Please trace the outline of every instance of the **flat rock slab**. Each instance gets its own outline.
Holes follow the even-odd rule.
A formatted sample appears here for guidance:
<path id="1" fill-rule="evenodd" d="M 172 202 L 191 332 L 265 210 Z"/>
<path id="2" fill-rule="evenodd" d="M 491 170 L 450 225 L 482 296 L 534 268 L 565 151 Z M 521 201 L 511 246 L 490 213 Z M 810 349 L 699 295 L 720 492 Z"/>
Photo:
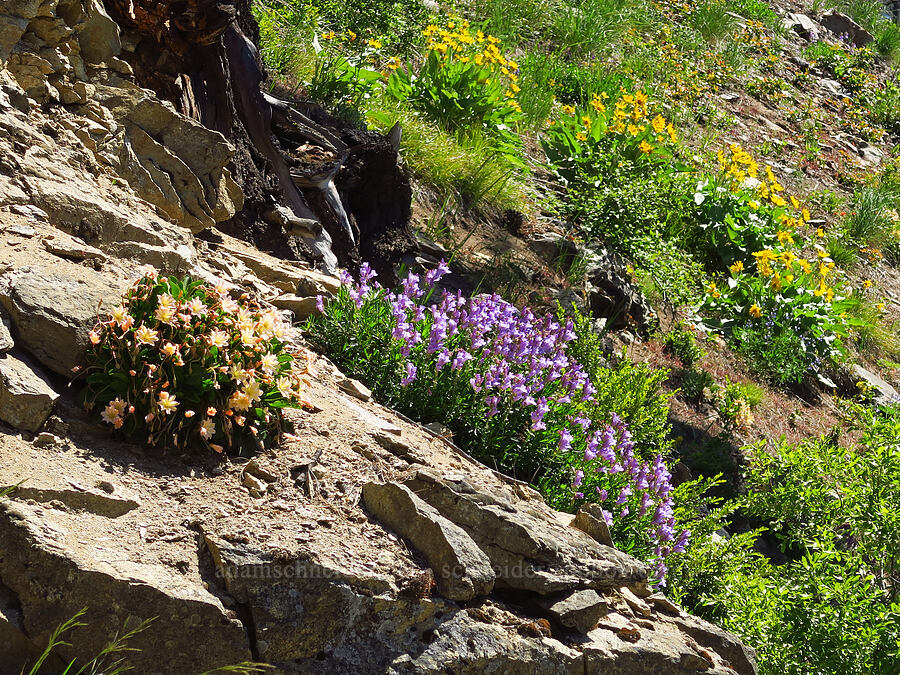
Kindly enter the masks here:
<path id="1" fill-rule="evenodd" d="M 51 413 L 54 403 L 59 397 L 45 377 L 33 365 L 10 354 L 2 354 L 0 358 L 0 419 L 14 427 L 32 432 L 38 431 Z"/>
<path id="2" fill-rule="evenodd" d="M 495 576 L 488 558 L 465 531 L 442 516 L 433 508 L 420 499 L 405 486 L 394 483 L 370 483 L 363 485 L 362 494 L 365 505 L 380 521 L 411 542 L 414 547 L 424 555 L 432 569 L 440 592 L 449 599 L 465 601 L 481 595 L 488 595 L 493 588 Z"/>
<path id="3" fill-rule="evenodd" d="M 107 491 L 95 488 L 88 488 L 73 484 L 68 487 L 57 487 L 34 485 L 35 480 L 41 480 L 38 478 L 30 480 L 16 489 L 14 494 L 16 498 L 33 500 L 37 502 L 47 503 L 55 500 L 64 504 L 70 509 L 78 511 L 86 511 L 108 517 L 117 517 L 139 507 L 139 502 L 120 488 L 114 488 L 110 483 Z"/>
<path id="4" fill-rule="evenodd" d="M 648 572 L 645 565 L 630 556 L 598 543 L 577 529 L 561 525 L 547 505 L 513 503 L 501 493 L 490 494 L 476 490 L 462 477 L 441 477 L 427 470 L 421 470 L 405 484 L 418 496 L 435 508 L 442 515 L 463 528 L 489 557 L 497 575 L 497 586 L 534 592 L 545 595 L 582 588 L 608 588 L 646 581 Z"/>
<path id="5" fill-rule="evenodd" d="M 78 608 L 89 608 L 83 619 L 92 629 L 80 633 L 71 647 L 64 646 L 58 651 L 64 659 L 72 658 L 75 654 L 98 653 L 113 635 L 132 622 L 158 617 L 148 628 L 131 639 L 128 646 L 140 650 L 129 654 L 137 672 L 149 675 L 196 672 L 252 660 L 242 623 L 230 616 L 216 597 L 199 586 L 183 580 L 168 567 L 120 560 L 106 561 L 96 559 L 97 549 L 88 541 L 83 544 L 69 535 L 62 526 L 49 520 L 43 506 L 8 500 L 0 505 L 0 576 L 24 609 L 23 626 L 28 636 L 39 636 L 70 618 Z"/>

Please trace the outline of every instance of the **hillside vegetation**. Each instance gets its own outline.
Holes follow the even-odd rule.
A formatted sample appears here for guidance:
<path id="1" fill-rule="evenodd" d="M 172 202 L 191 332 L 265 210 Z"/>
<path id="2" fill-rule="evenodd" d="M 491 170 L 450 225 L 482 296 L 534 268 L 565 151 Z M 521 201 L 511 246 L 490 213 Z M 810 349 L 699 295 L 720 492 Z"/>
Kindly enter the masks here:
<path id="1" fill-rule="evenodd" d="M 900 673 L 900 406 L 891 385 L 900 371 L 900 273 L 900 28 L 878 0 L 848 0 L 834 8 L 826 2 L 583 0 L 488 0 L 481 2 L 255 0 L 270 85 L 325 105 L 345 122 L 387 133 L 400 123 L 400 154 L 414 181 L 416 222 L 451 268 L 399 270 L 403 288 L 383 288 L 365 264 L 305 327 L 311 343 L 372 388 L 379 400 L 424 422 L 438 423 L 478 459 L 537 487 L 552 506 L 571 510 L 588 501 L 600 503 L 617 547 L 654 564 L 657 582 L 689 610 L 738 634 L 759 651 L 762 673 Z M 598 270 L 613 269 L 623 294 L 644 299 L 655 311 L 639 316 L 635 305 L 595 302 L 589 282 Z M 443 290 L 440 278 L 452 268 L 482 295 Z"/>

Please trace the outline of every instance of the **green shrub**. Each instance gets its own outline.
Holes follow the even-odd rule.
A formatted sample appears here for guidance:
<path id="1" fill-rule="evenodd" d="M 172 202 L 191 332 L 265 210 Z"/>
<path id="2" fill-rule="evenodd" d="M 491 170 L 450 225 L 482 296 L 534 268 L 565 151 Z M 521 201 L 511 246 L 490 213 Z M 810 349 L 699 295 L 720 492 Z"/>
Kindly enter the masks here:
<path id="1" fill-rule="evenodd" d="M 122 303 L 92 330 L 84 397 L 87 407 L 103 406 L 102 419 L 128 437 L 149 444 L 180 448 L 199 447 L 249 453 L 276 442 L 281 432 L 283 407 L 303 405 L 305 360 L 289 341 L 289 327 L 274 310 L 264 310 L 244 294 L 238 303 L 223 284 L 214 288 L 192 279 L 153 276 L 142 277 L 125 295 Z"/>
<path id="2" fill-rule="evenodd" d="M 460 19 L 446 21 L 446 28 L 431 24 L 425 30 L 428 51 L 424 61 L 416 71 L 409 67 L 394 69 L 388 80 L 386 94 L 423 112 L 450 132 L 467 132 L 475 130 L 497 138 L 503 148 L 514 156 L 520 141 L 514 130 L 522 117 L 521 107 L 516 99 L 518 91 L 518 64 L 505 56 L 498 47 L 499 39 L 479 31 L 471 34 L 468 22 Z"/>
<path id="3" fill-rule="evenodd" d="M 705 355 L 705 351 L 697 342 L 695 332 L 693 328 L 680 321 L 673 329 L 666 334 L 664 341 L 667 350 L 680 359 L 683 364 L 687 367 L 691 367 L 701 359 Z"/>
<path id="4" fill-rule="evenodd" d="M 695 612 L 740 635 L 758 650 L 761 674 L 789 673 L 798 675 L 893 674 L 900 659 L 900 578 L 897 574 L 900 535 L 900 408 L 871 410 L 852 405 L 847 414 L 863 432 L 859 447 L 843 449 L 824 439 L 793 445 L 782 443 L 773 454 L 759 449 L 748 469 L 746 497 L 724 504 L 702 497 L 710 482 L 676 490 L 676 518 L 681 526 L 691 528 L 692 547 L 670 558 L 670 594 Z M 770 529 L 787 555 L 787 562 L 776 565 L 753 549 L 759 531 L 723 537 L 720 528 L 729 524 L 737 507 L 748 517 Z"/>

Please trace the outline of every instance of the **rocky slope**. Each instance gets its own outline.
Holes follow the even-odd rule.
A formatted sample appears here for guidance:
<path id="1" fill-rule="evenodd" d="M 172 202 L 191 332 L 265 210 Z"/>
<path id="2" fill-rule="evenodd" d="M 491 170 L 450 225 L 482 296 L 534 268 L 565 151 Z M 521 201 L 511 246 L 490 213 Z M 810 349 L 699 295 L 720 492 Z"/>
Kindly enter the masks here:
<path id="1" fill-rule="evenodd" d="M 0 673 L 15 673 L 44 646 L 51 630 L 83 608 L 89 628 L 79 629 L 61 658 L 91 657 L 118 631 L 155 616 L 155 621 L 132 641 L 137 672 L 190 674 L 252 659 L 273 664 L 278 672 L 755 673 L 754 653 L 730 635 L 685 613 L 647 585 L 644 565 L 607 545 L 608 532 L 587 512 L 575 517 L 550 510 L 533 490 L 479 465 L 445 439 L 373 403 L 362 386 L 343 377 L 323 358 L 314 362 L 313 410 L 289 413 L 297 429 L 282 448 L 251 461 L 205 462 L 194 457 L 167 456 L 115 440 L 77 405 L 77 385 L 68 381 L 80 364 L 98 307 L 107 306 L 148 267 L 231 283 L 301 318 L 312 310 L 312 295 L 335 291 L 337 280 L 300 263 L 277 259 L 209 227 L 231 220 L 246 197 L 232 171 L 235 148 L 223 137 L 136 84 L 122 53 L 121 31 L 98 0 L 5 0 L 0 12 L 0 485 L 21 485 L 0 507 Z"/>

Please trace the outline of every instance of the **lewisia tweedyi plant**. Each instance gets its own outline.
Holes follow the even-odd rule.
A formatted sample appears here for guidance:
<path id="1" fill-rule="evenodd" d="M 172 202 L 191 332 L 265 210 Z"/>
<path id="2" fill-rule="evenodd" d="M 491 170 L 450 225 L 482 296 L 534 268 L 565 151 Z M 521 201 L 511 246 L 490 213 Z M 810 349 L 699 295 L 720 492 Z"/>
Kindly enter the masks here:
<path id="1" fill-rule="evenodd" d="M 568 346 L 577 337 L 572 321 L 517 308 L 496 295 L 465 296 L 444 291 L 435 299 L 434 283 L 449 270 L 444 264 L 421 277 L 409 273 L 398 292 L 388 291 L 372 280 L 376 274 L 364 264 L 357 284 L 345 273 L 341 290 L 331 302 L 320 301 L 320 313 L 306 325 L 313 344 L 329 353 L 343 369 L 366 380 L 382 401 L 421 420 L 446 424 L 465 448 L 483 460 L 537 484 L 555 506 L 572 508 L 584 499 L 602 503 L 604 515 L 626 549 L 657 561 L 657 576 L 661 581 L 665 573 L 664 557 L 672 550 L 684 549 L 688 533 L 675 534 L 670 477 L 661 457 L 646 463 L 637 455 L 627 425 L 615 415 L 605 422 L 590 417 L 597 389 L 583 366 L 569 355 Z"/>
<path id="2" fill-rule="evenodd" d="M 307 362 L 301 351 L 290 345 L 289 326 L 274 310 L 264 309 L 245 295 L 235 301 L 224 284 L 213 287 L 196 280 L 159 277 L 154 273 L 139 280 L 125 295 L 121 304 L 110 311 L 106 319 L 98 322 L 89 335 L 94 348 L 89 353 L 85 401 L 89 409 L 101 404 L 103 421 L 133 438 L 155 445 L 182 447 L 201 446 L 220 452 L 253 452 L 276 441 L 282 426 L 281 408 L 302 406 Z"/>

